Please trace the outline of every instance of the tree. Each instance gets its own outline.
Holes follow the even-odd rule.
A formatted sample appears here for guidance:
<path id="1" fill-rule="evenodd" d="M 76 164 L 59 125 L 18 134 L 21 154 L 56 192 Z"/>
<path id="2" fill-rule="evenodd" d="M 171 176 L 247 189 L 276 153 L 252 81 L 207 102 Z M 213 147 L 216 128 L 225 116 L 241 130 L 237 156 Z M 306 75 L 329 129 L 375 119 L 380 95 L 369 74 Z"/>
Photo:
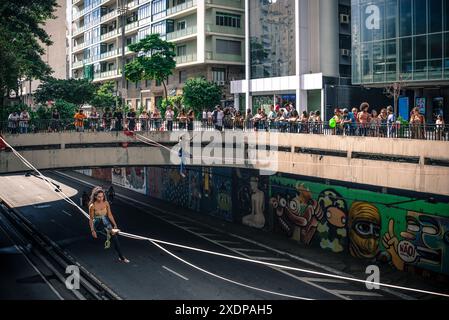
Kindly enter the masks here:
<path id="1" fill-rule="evenodd" d="M 194 78 L 186 81 L 183 91 L 183 97 L 184 104 L 188 107 L 193 109 L 196 114 L 200 114 L 204 109 L 210 109 L 220 103 L 222 95 L 222 89 L 215 82 L 210 82 L 203 78 Z"/>
<path id="2" fill-rule="evenodd" d="M 9 96 L 12 90 L 18 92 L 20 79 L 29 79 L 46 77 L 52 72 L 50 67 L 43 61 L 41 56 L 45 52 L 40 44 L 49 45 L 53 44 L 50 37 L 41 26 L 49 19 L 56 18 L 53 14 L 57 5 L 56 0 L 2 0 L 0 7 L 0 87 L 2 97 Z"/>
<path id="3" fill-rule="evenodd" d="M 97 89 L 96 90 L 93 96 L 93 98 L 90 102 L 91 105 L 97 108 L 104 109 L 108 107 L 113 109 L 118 101 L 117 95 L 116 97 L 115 93 L 114 84 L 113 82 L 106 82 L 95 88 Z"/>
<path id="4" fill-rule="evenodd" d="M 80 106 L 93 100 L 95 93 L 95 86 L 89 81 L 85 79 L 73 79 L 65 80 L 48 77 L 39 86 L 35 93 L 35 102 L 45 104 L 49 101 L 62 100 Z"/>
<path id="5" fill-rule="evenodd" d="M 167 89 L 166 82 L 169 76 L 173 74 L 173 70 L 176 66 L 176 62 L 174 58 L 176 55 L 174 51 L 175 45 L 160 38 L 160 34 L 152 34 L 147 36 L 143 39 L 136 43 L 128 46 L 130 50 L 138 54 L 134 60 L 125 65 L 125 75 L 127 79 L 133 82 L 137 82 L 143 80 L 155 80 L 163 84 L 165 97 L 167 99 Z"/>
<path id="6" fill-rule="evenodd" d="M 384 89 L 384 93 L 388 98 L 392 98 L 394 101 L 394 112 L 396 116 L 398 113 L 398 101 L 404 90 L 406 90 L 407 86 L 406 80 L 403 74 L 402 76 L 402 73 L 399 77 L 399 81 L 398 81 L 386 86 Z"/>

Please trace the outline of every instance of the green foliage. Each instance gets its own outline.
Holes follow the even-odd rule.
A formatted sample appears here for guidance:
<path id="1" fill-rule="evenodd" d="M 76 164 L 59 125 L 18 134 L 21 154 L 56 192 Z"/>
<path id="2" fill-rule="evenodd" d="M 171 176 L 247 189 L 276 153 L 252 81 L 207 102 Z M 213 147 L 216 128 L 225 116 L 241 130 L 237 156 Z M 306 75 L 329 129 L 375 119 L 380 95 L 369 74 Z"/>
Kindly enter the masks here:
<path id="1" fill-rule="evenodd" d="M 52 42 L 49 36 L 42 27 L 46 20 L 54 18 L 53 12 L 57 6 L 57 0 L 2 0 L 0 8 L 0 88 L 3 97 L 9 95 L 10 90 L 18 91 L 19 83 L 18 79 L 29 79 L 36 78 L 41 79 L 52 73 L 51 68 L 42 60 L 42 56 L 45 52 L 41 44 L 49 46 Z"/>
<path id="2" fill-rule="evenodd" d="M 213 109 L 216 105 L 220 104 L 221 99 L 222 95 L 222 89 L 216 83 L 210 82 L 203 78 L 196 78 L 194 79 L 190 79 L 186 81 L 183 91 L 183 101 L 186 106 L 194 110 L 196 115 L 199 116 L 204 109 Z"/>
<path id="3" fill-rule="evenodd" d="M 167 97 L 166 80 L 176 66 L 176 62 L 174 58 L 176 55 L 174 51 L 175 45 L 160 38 L 160 34 L 151 34 L 134 44 L 129 45 L 129 49 L 134 52 L 138 53 L 138 56 L 132 61 L 125 65 L 124 73 L 127 79 L 133 82 L 137 82 L 143 80 L 155 80 L 161 82 L 164 87 L 165 97 Z"/>
<path id="4" fill-rule="evenodd" d="M 165 113 L 168 107 L 171 106 L 174 112 L 176 117 L 178 113 L 182 108 L 183 103 L 183 99 L 184 99 L 182 95 L 178 95 L 174 96 L 170 96 L 165 99 L 158 101 L 158 107 L 162 115 L 165 116 Z"/>
<path id="5" fill-rule="evenodd" d="M 75 79 L 63 80 L 50 77 L 45 79 L 45 81 L 41 83 L 35 93 L 35 102 L 45 104 L 50 100 L 55 101 L 59 99 L 80 106 L 91 101 L 94 97 L 95 93 L 95 86 L 87 80 L 83 79 Z"/>
<path id="6" fill-rule="evenodd" d="M 103 110 L 108 107 L 112 109 L 115 108 L 117 101 L 118 103 L 118 99 L 115 95 L 115 91 L 114 84 L 113 82 L 106 82 L 97 87 L 92 100 L 91 99 L 90 104 L 98 109 L 103 109 Z"/>

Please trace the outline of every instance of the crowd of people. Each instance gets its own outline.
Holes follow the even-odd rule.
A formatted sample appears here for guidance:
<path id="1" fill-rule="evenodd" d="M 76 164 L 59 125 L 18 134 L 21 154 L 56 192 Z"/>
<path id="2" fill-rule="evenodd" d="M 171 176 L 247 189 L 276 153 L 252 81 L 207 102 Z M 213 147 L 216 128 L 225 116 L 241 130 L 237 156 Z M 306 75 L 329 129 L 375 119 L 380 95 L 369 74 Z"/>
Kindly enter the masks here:
<path id="1" fill-rule="evenodd" d="M 192 131 L 200 125 L 201 129 L 230 130 L 260 130 L 295 133 L 332 134 L 336 135 L 386 137 L 396 137 L 401 128 L 404 130 L 404 123 L 398 120 L 391 106 L 382 108 L 379 112 L 375 109 L 371 109 L 369 103 L 365 102 L 358 108 L 335 108 L 334 115 L 328 123 L 323 121 L 320 111 L 298 113 L 292 102 L 283 106 L 277 105 L 271 105 L 268 112 L 263 108 L 259 108 L 254 114 L 250 108 L 244 113 L 232 107 L 225 107 L 217 106 L 213 109 L 204 109 L 201 115 L 197 115 L 193 109 L 188 110 L 183 108 L 175 111 L 170 105 L 162 114 L 157 107 L 151 112 L 144 110 L 138 114 L 133 107 L 127 113 L 118 108 L 113 111 L 109 108 L 105 109 L 102 115 L 94 108 L 88 115 L 81 109 L 77 111 L 71 124 L 77 132 L 83 132 L 87 129 L 94 132 L 99 131 L 120 131 L 124 130 L 135 131 L 162 131 L 185 130 Z M 406 137 L 414 139 L 426 139 L 426 120 L 417 107 L 412 110 L 408 124 Z M 8 130 L 12 133 L 28 133 L 30 126 L 30 114 L 24 109 L 21 113 L 14 112 L 9 115 L 8 122 Z M 48 131 L 55 132 L 64 129 L 60 113 L 54 108 L 48 124 Z M 445 139 L 445 123 L 443 118 L 440 114 L 432 125 L 432 130 L 437 140 Z"/>

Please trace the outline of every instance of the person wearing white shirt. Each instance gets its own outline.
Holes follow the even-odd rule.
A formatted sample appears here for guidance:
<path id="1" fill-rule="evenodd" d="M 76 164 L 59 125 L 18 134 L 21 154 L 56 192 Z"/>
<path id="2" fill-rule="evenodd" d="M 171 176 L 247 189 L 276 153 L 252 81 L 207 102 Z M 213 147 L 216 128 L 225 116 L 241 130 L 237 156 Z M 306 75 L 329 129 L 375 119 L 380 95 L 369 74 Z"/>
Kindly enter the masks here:
<path id="1" fill-rule="evenodd" d="M 171 107 L 168 107 L 168 108 L 165 113 L 165 119 L 167 123 L 166 126 L 168 131 L 173 131 L 173 124 L 174 112 Z"/>

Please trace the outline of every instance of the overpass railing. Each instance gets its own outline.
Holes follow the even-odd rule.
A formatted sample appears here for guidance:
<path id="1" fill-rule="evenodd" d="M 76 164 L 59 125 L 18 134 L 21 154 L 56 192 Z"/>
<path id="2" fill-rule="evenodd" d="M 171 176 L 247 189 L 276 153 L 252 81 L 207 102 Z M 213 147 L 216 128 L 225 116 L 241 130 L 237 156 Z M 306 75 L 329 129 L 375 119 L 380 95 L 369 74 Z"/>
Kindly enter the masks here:
<path id="1" fill-rule="evenodd" d="M 237 120 L 225 119 L 220 123 L 214 123 L 208 120 L 191 122 L 179 120 L 168 121 L 161 119 L 149 119 L 123 120 L 111 119 L 110 121 L 94 120 L 85 121 L 82 126 L 75 126 L 74 119 L 60 120 L 44 120 L 40 119 L 27 121 L 8 121 L 0 122 L 0 132 L 14 134 L 27 134 L 47 132 L 102 132 L 127 130 L 140 132 L 155 131 L 205 131 L 220 130 L 282 132 L 284 133 L 326 135 L 357 136 L 433 140 L 449 141 L 449 125 L 428 125 L 400 124 L 385 125 L 376 123 L 362 124 L 350 124 L 338 125 L 332 129 L 327 122 L 302 122 Z"/>

